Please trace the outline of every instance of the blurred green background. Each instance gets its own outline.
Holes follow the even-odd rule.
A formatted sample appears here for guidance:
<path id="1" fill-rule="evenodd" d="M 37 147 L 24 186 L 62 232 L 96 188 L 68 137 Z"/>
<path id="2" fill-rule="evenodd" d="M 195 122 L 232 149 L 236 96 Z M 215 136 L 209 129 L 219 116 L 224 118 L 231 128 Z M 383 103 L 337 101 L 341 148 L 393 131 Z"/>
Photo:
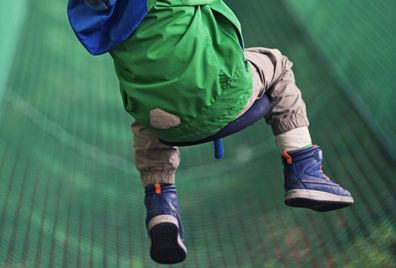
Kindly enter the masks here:
<path id="1" fill-rule="evenodd" d="M 213 161 L 211 144 L 182 149 L 182 163 L 178 176 L 178 189 L 189 255 L 185 263 L 175 267 L 396 267 L 396 152 L 394 111 L 396 99 L 395 81 L 396 61 L 394 26 L 396 22 L 396 1 L 342 0 L 323 1 L 319 0 L 227 0 L 241 21 L 247 46 L 277 47 L 293 61 L 296 77 L 307 104 L 314 142 L 322 146 L 325 153 L 325 172 L 353 193 L 356 205 L 348 209 L 322 214 L 300 209 L 292 209 L 283 205 L 283 179 L 279 153 L 268 126 L 261 122 L 225 140 L 226 154 L 224 161 Z M 144 224 L 143 189 L 133 163 L 132 136 L 128 125 L 133 121 L 124 111 L 111 59 L 107 56 L 90 57 L 71 32 L 66 15 L 66 1 L 57 0 L 15 1 L 0 2 L 0 267 L 159 267 L 148 258 L 149 244 Z"/>

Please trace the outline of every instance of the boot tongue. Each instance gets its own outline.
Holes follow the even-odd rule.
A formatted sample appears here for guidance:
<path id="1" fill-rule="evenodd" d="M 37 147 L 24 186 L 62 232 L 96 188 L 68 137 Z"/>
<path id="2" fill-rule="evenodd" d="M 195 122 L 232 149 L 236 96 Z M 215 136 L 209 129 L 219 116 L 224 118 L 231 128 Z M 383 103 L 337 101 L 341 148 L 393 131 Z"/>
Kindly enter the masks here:
<path id="1" fill-rule="evenodd" d="M 293 160 L 293 162 L 296 162 L 307 159 L 308 158 L 314 157 L 316 160 L 321 161 L 323 157 L 322 154 L 321 150 L 319 146 L 314 146 L 304 149 L 298 151 L 290 152 L 289 153 Z"/>
<path id="2" fill-rule="evenodd" d="M 320 150 L 319 149 L 317 153 L 316 156 L 317 154 L 317 159 L 322 162 L 323 158 L 323 152 Z"/>

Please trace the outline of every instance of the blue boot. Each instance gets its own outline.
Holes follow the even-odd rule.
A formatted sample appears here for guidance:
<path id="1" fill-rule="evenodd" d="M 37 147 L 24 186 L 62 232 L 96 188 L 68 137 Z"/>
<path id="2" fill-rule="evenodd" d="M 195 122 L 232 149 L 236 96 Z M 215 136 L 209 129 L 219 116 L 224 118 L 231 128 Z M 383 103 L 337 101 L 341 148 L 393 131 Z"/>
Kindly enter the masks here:
<path id="1" fill-rule="evenodd" d="M 331 181 L 322 171 L 322 163 L 323 157 L 322 152 L 319 146 L 313 146 L 306 149 L 288 153 L 285 150 L 282 154 L 282 158 L 284 166 L 285 183 L 284 185 L 286 193 L 285 196 L 285 202 L 287 206 L 309 208 L 318 211 L 330 211 L 352 205 L 354 201 L 350 193 L 342 188 L 341 186 Z"/>
<path id="2" fill-rule="evenodd" d="M 180 212 L 178 206 L 178 200 L 175 186 L 172 184 L 158 184 L 160 183 L 145 187 L 145 205 L 147 210 L 146 225 L 151 242 L 150 255 L 153 260 L 159 263 L 166 264 L 172 264 L 184 261 L 186 257 L 187 251 L 183 238 L 183 229 L 180 217 Z"/>

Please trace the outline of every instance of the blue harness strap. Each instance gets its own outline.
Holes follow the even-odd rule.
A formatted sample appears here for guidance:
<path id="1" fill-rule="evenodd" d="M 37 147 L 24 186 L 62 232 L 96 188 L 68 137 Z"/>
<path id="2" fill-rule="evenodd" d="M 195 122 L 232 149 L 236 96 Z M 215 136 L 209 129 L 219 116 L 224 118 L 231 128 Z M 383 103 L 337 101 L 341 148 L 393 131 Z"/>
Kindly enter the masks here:
<path id="1" fill-rule="evenodd" d="M 215 158 L 219 160 L 223 158 L 224 154 L 224 148 L 223 144 L 222 139 L 218 139 L 214 141 L 214 146 Z"/>
<path id="2" fill-rule="evenodd" d="M 223 143 L 222 143 L 221 139 L 228 136 L 240 131 L 249 126 L 253 124 L 259 120 L 263 118 L 271 111 L 272 107 L 272 103 L 270 99 L 266 94 L 263 97 L 255 101 L 253 105 L 242 115 L 238 118 L 231 122 L 222 129 L 213 135 L 209 137 L 197 141 L 183 142 L 169 142 L 162 140 L 160 141 L 166 144 L 172 146 L 188 146 L 200 144 L 209 142 L 213 141 L 214 143 L 215 158 L 220 159 L 223 157 L 224 153 Z"/>
<path id="3" fill-rule="evenodd" d="M 148 7 L 147 0 L 117 0 L 110 8 L 103 10 L 96 10 L 89 7 L 84 0 L 69 0 L 68 7 L 68 15 L 70 23 L 78 39 L 88 51 L 93 55 L 98 55 L 106 53 L 110 51 L 124 41 L 131 35 L 148 13 Z"/>

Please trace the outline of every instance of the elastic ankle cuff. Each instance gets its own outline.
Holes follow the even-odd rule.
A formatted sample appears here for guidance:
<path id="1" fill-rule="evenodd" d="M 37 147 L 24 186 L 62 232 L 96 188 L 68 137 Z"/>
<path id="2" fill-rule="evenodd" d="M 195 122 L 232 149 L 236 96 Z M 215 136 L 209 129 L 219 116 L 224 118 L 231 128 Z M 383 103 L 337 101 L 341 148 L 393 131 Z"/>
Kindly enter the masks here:
<path id="1" fill-rule="evenodd" d="M 312 143 L 308 127 L 299 127 L 301 128 L 296 128 L 285 133 L 279 135 L 275 137 L 275 141 L 278 147 L 283 151 L 292 152 L 292 151 L 301 150 L 301 149 L 306 148 L 312 145 Z"/>
<path id="2" fill-rule="evenodd" d="M 153 171 L 155 172 L 142 173 L 141 175 L 141 179 L 145 187 L 156 183 L 175 184 L 175 171 Z"/>

